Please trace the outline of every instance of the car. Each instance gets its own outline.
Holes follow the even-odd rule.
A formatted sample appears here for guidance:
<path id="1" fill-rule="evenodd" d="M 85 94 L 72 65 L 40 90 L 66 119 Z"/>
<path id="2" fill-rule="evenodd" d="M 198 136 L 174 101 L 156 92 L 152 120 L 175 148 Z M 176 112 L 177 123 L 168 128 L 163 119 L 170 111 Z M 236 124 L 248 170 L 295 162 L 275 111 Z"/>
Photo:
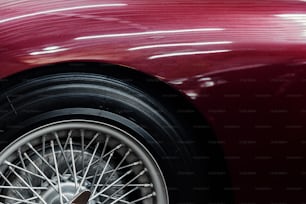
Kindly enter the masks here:
<path id="1" fill-rule="evenodd" d="M 283 203 L 298 204 L 305 203 L 306 171 L 305 159 L 306 111 L 305 83 L 306 79 L 306 0 L 271 0 L 259 1 L 237 0 L 104 0 L 46 1 L 24 0 L 20 1 L 2 0 L 0 10 L 0 139 L 0 203 L 24 203 L 63 204 L 69 203 L 112 204 L 118 203 L 148 204 L 213 203 L 254 204 Z"/>

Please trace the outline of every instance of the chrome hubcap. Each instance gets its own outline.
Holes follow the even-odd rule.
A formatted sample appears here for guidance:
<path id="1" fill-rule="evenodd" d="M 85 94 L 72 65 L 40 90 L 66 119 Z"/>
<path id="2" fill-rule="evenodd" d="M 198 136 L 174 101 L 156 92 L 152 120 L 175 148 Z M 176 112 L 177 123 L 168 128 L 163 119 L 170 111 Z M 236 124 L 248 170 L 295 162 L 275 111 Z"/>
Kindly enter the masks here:
<path id="1" fill-rule="evenodd" d="M 0 159 L 0 202 L 5 203 L 67 204 L 71 204 L 78 199 L 82 200 L 82 192 L 89 192 L 89 199 L 75 204 L 104 204 L 127 203 L 160 204 L 168 204 L 168 199 L 166 187 L 161 171 L 153 158 L 144 146 L 139 143 L 134 137 L 123 131 L 107 124 L 84 120 L 70 120 L 49 124 L 34 130 L 20 137 L 1 152 Z"/>

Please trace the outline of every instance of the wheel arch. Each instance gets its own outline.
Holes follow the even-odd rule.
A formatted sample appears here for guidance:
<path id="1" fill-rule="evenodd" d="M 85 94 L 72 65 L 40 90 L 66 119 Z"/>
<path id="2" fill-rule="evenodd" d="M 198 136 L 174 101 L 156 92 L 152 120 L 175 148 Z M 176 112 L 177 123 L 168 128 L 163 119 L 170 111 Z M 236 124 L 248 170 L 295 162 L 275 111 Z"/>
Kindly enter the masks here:
<path id="1" fill-rule="evenodd" d="M 5 90 L 18 84 L 36 77 L 41 77 L 53 74 L 67 73 L 67 72 L 95 74 L 114 78 L 125 82 L 147 93 L 160 101 L 165 102 L 165 106 L 170 104 L 172 100 L 176 103 L 172 103 L 170 108 L 174 106 L 178 110 L 177 114 L 182 113 L 188 113 L 194 117 L 197 117 L 197 121 L 198 121 L 204 125 L 196 127 L 208 130 L 213 134 L 213 132 L 209 123 L 192 104 L 188 99 L 188 97 L 167 83 L 156 77 L 129 67 L 124 66 L 98 62 L 88 61 L 77 62 L 64 62 L 31 68 L 11 75 L 0 80 L 0 90 Z"/>
<path id="2" fill-rule="evenodd" d="M 223 151 L 216 139 L 214 132 L 206 119 L 201 115 L 184 94 L 175 89 L 165 82 L 154 76 L 138 71 L 134 69 L 118 65 L 96 62 L 65 62 L 63 63 L 58 63 L 45 66 L 37 67 L 17 73 L 5 78 L 0 81 L 0 90 L 5 90 L 18 84 L 37 77 L 41 77 L 54 74 L 68 73 L 68 72 L 96 74 L 106 77 L 111 77 L 125 82 L 143 91 L 151 96 L 166 107 L 173 114 L 181 120 L 189 123 L 193 127 L 190 134 L 195 136 L 189 140 L 194 142 L 197 148 L 194 159 L 201 170 L 202 161 L 209 165 L 207 172 L 222 172 L 224 173 L 217 177 L 212 177 L 209 188 L 213 188 L 212 194 L 213 200 L 222 198 L 222 202 L 231 203 L 232 199 L 232 193 L 223 189 L 230 187 L 230 180 L 224 157 Z M 199 174 L 202 172 L 199 169 Z"/>

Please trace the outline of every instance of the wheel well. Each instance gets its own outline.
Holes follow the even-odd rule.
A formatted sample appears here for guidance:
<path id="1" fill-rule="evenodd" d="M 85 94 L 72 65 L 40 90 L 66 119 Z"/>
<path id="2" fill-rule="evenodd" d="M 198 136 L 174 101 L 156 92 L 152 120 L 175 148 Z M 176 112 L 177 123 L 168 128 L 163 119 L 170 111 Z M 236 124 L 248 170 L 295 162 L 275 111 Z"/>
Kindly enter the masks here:
<path id="1" fill-rule="evenodd" d="M 53 64 L 41 67 L 37 67 L 24 71 L 14 74 L 6 78 L 0 80 L 0 90 L 6 90 L 15 85 L 29 80 L 33 78 L 44 76 L 52 74 L 57 74 L 71 72 L 89 73 L 102 75 L 108 77 L 112 77 L 119 80 L 129 84 L 147 93 L 157 99 L 169 108 L 175 109 L 177 114 L 184 113 L 185 117 L 187 113 L 197 117 L 198 125 L 200 125 L 196 128 L 209 129 L 208 123 L 204 119 L 191 103 L 189 101 L 186 96 L 169 85 L 158 78 L 130 68 L 109 64 L 100 63 L 92 62 L 69 62 L 65 63 L 61 63 Z M 188 118 L 190 122 L 192 120 Z M 174 101 L 175 103 L 171 102 Z"/>
<path id="2" fill-rule="evenodd" d="M 68 62 L 66 63 L 60 63 L 34 68 L 14 74 L 6 78 L 0 80 L 0 90 L 4 91 L 16 85 L 34 78 L 55 74 L 74 72 L 98 74 L 107 77 L 112 77 L 129 84 L 139 89 L 153 97 L 167 108 L 172 110 L 173 113 L 178 116 L 183 115 L 185 120 L 192 122 L 195 129 L 200 129 L 205 132 L 210 131 L 209 136 L 213 134 L 208 123 L 196 109 L 187 98 L 186 96 L 158 78 L 130 68 L 109 64 L 90 62 Z"/>
<path id="3" fill-rule="evenodd" d="M 162 104 L 172 113 L 182 121 L 188 123 L 191 128 L 188 132 L 195 137 L 190 139 L 195 145 L 197 149 L 194 159 L 199 166 L 199 169 L 202 169 L 201 164 L 202 162 L 207 164 L 206 171 L 211 172 L 224 172 L 217 177 L 213 177 L 209 178 L 209 187 L 211 189 L 211 196 L 219 202 L 232 203 L 232 193 L 223 189 L 228 189 L 230 186 L 230 181 L 222 149 L 218 144 L 212 130 L 208 124 L 208 123 L 184 95 L 169 85 L 163 82 L 157 78 L 135 70 L 126 67 L 93 62 L 71 62 L 67 63 L 61 63 L 35 68 L 12 75 L 0 81 L 0 90 L 4 91 L 17 84 L 24 82 L 33 78 L 44 76 L 52 74 L 57 74 L 71 72 L 77 72 L 97 74 L 118 79 L 138 88 L 156 99 Z M 199 170 L 198 174 L 202 174 L 202 170 Z"/>

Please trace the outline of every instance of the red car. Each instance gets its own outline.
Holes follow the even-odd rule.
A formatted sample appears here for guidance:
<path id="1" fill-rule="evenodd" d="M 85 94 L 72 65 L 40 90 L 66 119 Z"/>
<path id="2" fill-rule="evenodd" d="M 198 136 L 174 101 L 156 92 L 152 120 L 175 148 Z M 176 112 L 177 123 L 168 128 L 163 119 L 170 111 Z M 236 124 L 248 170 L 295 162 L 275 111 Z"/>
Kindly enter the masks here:
<path id="1" fill-rule="evenodd" d="M 306 0 L 270 0 L 260 1 L 238 0 L 101 0 L 48 1 L 44 0 L 2 0 L 0 10 L 0 76 L 1 80 L 0 105 L 0 203 L 55 204 L 77 203 L 102 204 L 149 204 L 210 203 L 261 204 L 280 203 L 301 204 L 306 202 L 306 31 Z"/>

